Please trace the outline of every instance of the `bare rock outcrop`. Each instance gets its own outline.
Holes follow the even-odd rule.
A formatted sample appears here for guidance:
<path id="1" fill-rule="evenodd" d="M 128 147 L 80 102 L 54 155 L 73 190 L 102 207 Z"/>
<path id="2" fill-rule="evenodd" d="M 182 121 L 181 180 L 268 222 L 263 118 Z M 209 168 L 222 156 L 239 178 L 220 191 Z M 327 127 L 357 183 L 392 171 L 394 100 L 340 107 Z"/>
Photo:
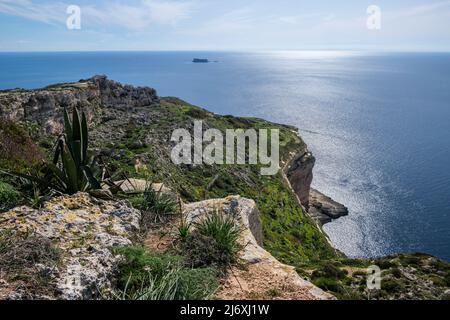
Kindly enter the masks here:
<path id="1" fill-rule="evenodd" d="M 132 236 L 139 230 L 140 212 L 127 205 L 127 203 L 98 200 L 83 192 L 73 196 L 66 196 L 55 198 L 45 204 L 43 208 L 38 210 L 27 207 L 19 207 L 0 215 L 0 232 L 25 233 L 30 233 L 49 240 L 61 253 L 61 261 L 57 269 L 52 271 L 52 275 L 57 291 L 55 297 L 33 297 L 36 298 L 67 299 L 71 300 L 80 299 L 90 299 L 98 297 L 102 289 L 106 290 L 110 288 L 114 273 L 121 258 L 112 252 L 111 247 L 130 245 Z M 15 291 L 12 296 L 0 298 L 22 299 L 20 291 Z"/>
<path id="2" fill-rule="evenodd" d="M 0 116 L 18 122 L 25 122 L 29 121 L 37 124 L 42 128 L 44 133 L 58 133 L 61 131 L 62 119 L 62 110 L 65 108 L 70 109 L 77 107 L 84 110 L 89 120 L 102 118 L 93 116 L 102 114 L 102 108 L 131 109 L 129 108 L 150 106 L 159 99 L 154 89 L 145 87 L 135 87 L 128 85 L 123 85 L 114 81 L 108 80 L 106 76 L 96 76 L 87 80 L 79 80 L 81 82 L 56 85 L 41 89 L 35 90 L 13 90 L 0 92 Z"/>
<path id="3" fill-rule="evenodd" d="M 313 170 L 315 163 L 315 159 L 311 152 L 305 151 L 306 152 L 301 152 L 295 155 L 285 168 L 284 171 L 285 174 L 290 183 L 293 190 L 297 195 L 302 205 L 307 209 L 309 208 L 309 198 L 310 194 L 311 184 L 313 180 Z"/>
<path id="4" fill-rule="evenodd" d="M 217 295 L 218 299 L 280 299 L 303 300 L 318 300 L 335 299 L 332 295 L 326 293 L 308 281 L 303 279 L 296 273 L 295 268 L 281 263 L 262 247 L 262 230 L 259 211 L 254 201 L 236 196 L 232 196 L 222 199 L 213 199 L 184 205 L 183 211 L 187 221 L 194 221 L 201 218 L 211 210 L 216 210 L 220 207 L 225 213 L 237 215 L 242 228 L 240 243 L 244 246 L 240 253 L 240 257 L 245 265 L 245 268 L 233 268 L 225 280 Z"/>
<path id="5" fill-rule="evenodd" d="M 314 189 L 311 189 L 310 194 L 309 209 L 308 211 L 311 216 L 319 221 L 323 224 L 330 222 L 335 219 L 348 215 L 348 208 L 341 204 L 335 201 L 331 198 Z"/>
<path id="6" fill-rule="evenodd" d="M 348 209 L 343 205 L 335 201 L 329 197 L 314 189 L 311 186 L 313 179 L 313 170 L 315 163 L 315 157 L 307 150 L 302 150 L 293 156 L 284 168 L 284 174 L 287 180 L 301 204 L 303 206 L 310 216 L 323 225 L 348 214 Z"/>

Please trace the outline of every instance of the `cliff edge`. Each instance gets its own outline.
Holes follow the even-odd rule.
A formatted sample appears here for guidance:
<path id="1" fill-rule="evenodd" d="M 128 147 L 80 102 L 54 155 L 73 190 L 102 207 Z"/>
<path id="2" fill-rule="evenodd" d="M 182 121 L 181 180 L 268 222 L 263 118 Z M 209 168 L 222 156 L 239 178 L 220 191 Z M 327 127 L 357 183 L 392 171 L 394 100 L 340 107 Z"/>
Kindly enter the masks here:
<path id="1" fill-rule="evenodd" d="M 27 173 L 39 170 L 39 164 L 53 152 L 56 139 L 62 131 L 63 110 L 77 107 L 88 116 L 90 141 L 90 155 L 102 169 L 102 178 L 126 180 L 144 178 L 163 182 L 186 203 L 199 203 L 208 199 L 226 199 L 231 195 L 239 194 L 242 199 L 252 199 L 258 208 L 261 230 L 252 234 L 261 249 L 256 250 L 263 258 L 267 253 L 280 264 L 266 263 L 255 269 L 259 263 L 250 264 L 249 269 L 260 275 L 271 275 L 276 279 L 285 278 L 303 288 L 286 295 L 280 294 L 281 298 L 313 298 L 315 293 L 305 287 L 320 288 L 341 299 L 403 299 L 426 298 L 443 299 L 449 296 L 450 269 L 448 264 L 426 254 L 406 254 L 370 259 L 349 259 L 330 244 L 320 225 L 347 213 L 347 209 L 311 187 L 315 160 L 295 128 L 258 119 L 218 115 L 174 97 L 158 97 L 154 89 L 128 86 L 109 80 L 103 75 L 75 83 L 59 84 L 36 90 L 12 90 L 0 92 L 0 170 Z M 192 133 L 195 120 L 203 120 L 204 130 L 214 128 L 222 132 L 227 129 L 271 128 L 280 130 L 280 153 L 283 170 L 274 176 L 261 176 L 259 165 L 174 165 L 170 156 L 174 143 L 170 140 L 174 129 L 184 129 Z M 35 192 L 32 185 L 24 185 L 22 180 L 3 175 L 0 178 L 0 199 L 6 199 L 0 206 L 3 211 L 21 206 L 26 209 L 0 214 L 0 223 L 6 223 L 8 232 L 16 222 L 28 224 L 38 231 L 35 239 L 19 239 L 24 248 L 33 248 L 33 242 L 42 244 L 48 254 L 38 255 L 44 263 L 38 266 L 26 264 L 29 274 L 40 274 L 41 267 L 48 271 L 47 264 L 57 264 L 61 256 L 52 250 L 52 244 L 58 237 L 43 238 L 37 223 L 41 213 L 55 223 L 56 233 L 77 230 L 77 226 L 84 226 L 82 210 L 66 215 L 74 220 L 58 224 L 66 210 L 63 206 L 48 208 L 55 194 L 43 195 Z M 150 237 L 145 243 L 146 248 L 127 248 L 121 255 L 133 260 L 156 262 L 169 259 L 169 266 L 177 265 L 177 276 L 194 276 L 208 293 L 215 285 L 214 269 L 186 269 L 177 257 L 159 255 L 148 251 L 158 238 Z M 254 279 L 254 274 L 236 271 L 239 281 L 229 280 L 224 288 L 230 296 L 251 297 L 250 292 L 260 287 Z M 374 264 L 380 267 L 384 283 L 381 290 L 374 292 L 365 287 L 367 267 Z M 136 207 L 141 208 L 143 199 L 126 192 L 120 195 Z M 7 232 L 0 235 L 0 246 L 17 249 Z M 62 290 L 58 274 L 49 271 L 51 289 Z M 0 268 L 10 267 L 8 255 L 0 249 Z M 89 248 L 95 252 L 105 239 L 95 240 Z M 98 225 L 100 233 L 113 231 L 109 225 Z M 91 243 L 92 239 L 81 238 L 75 244 Z M 123 242 L 136 241 L 134 236 L 125 236 Z M 127 284 L 127 277 L 117 279 L 118 283 Z M 100 213 L 109 207 L 107 203 L 100 206 Z M 276 298 L 279 288 L 270 293 Z M 67 297 L 78 295 L 72 291 Z M 235 289 L 240 283 L 243 288 Z M 140 272 L 147 270 L 145 265 Z"/>

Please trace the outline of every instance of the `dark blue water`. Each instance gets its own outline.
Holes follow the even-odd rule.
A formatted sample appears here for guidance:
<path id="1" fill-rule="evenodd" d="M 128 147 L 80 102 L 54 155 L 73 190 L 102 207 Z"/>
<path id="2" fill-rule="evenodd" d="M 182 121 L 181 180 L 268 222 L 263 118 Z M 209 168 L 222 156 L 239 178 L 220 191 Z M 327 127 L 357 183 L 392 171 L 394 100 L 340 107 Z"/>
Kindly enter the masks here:
<path id="1" fill-rule="evenodd" d="M 341 52 L 218 53 L 183 53 L 159 52 L 155 53 L 0 53 L 0 88 L 35 88 L 58 82 L 75 81 L 97 74 L 107 74 L 110 78 L 130 84 L 153 86 L 162 95 L 173 95 L 222 114 L 263 117 L 270 120 L 291 124 L 300 128 L 302 135 L 318 159 L 315 171 L 315 187 L 348 206 L 351 214 L 324 227 L 336 246 L 351 256 L 372 256 L 400 252 L 423 251 L 450 260 L 450 54 L 368 54 Z M 194 64 L 190 62 L 194 57 L 220 61 L 208 64 Z"/>

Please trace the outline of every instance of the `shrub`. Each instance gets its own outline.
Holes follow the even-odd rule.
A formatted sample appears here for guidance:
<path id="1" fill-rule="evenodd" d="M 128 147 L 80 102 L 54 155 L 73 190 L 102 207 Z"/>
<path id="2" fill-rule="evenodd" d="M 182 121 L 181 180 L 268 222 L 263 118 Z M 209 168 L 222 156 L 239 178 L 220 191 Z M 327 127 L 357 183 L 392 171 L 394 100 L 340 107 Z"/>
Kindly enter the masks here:
<path id="1" fill-rule="evenodd" d="M 367 277 L 367 272 L 365 271 L 356 271 L 351 275 L 354 277 Z"/>
<path id="2" fill-rule="evenodd" d="M 315 285 L 324 290 L 330 291 L 337 292 L 341 291 L 342 287 L 336 279 L 327 278 L 323 277 L 322 277 L 315 279 L 313 282 Z"/>
<path id="3" fill-rule="evenodd" d="M 396 267 L 392 269 L 391 268 L 391 272 L 394 277 L 397 278 L 397 279 L 402 277 L 402 273 L 400 269 Z"/>
<path id="4" fill-rule="evenodd" d="M 185 267 L 184 258 L 166 253 L 150 252 L 141 247 L 125 247 L 116 250 L 116 252 L 124 255 L 124 261 L 120 266 L 120 273 L 117 284 L 118 290 L 112 294 L 114 299 L 129 300 L 197 300 L 209 298 L 219 286 L 218 279 L 218 271 L 213 268 L 204 268 L 194 269 Z"/>
<path id="5" fill-rule="evenodd" d="M 346 277 L 347 273 L 346 271 L 341 269 L 337 267 L 331 263 L 327 263 L 317 270 L 313 271 L 312 278 L 331 278 L 339 280 L 339 279 L 343 279 Z"/>
<path id="6" fill-rule="evenodd" d="M 183 254 L 186 256 L 186 261 L 189 266 L 194 267 L 212 266 L 212 265 L 221 267 L 226 266 L 233 262 L 233 261 L 220 247 L 215 239 L 207 236 L 205 236 L 196 231 L 194 231 L 184 240 L 181 246 Z"/>
<path id="7" fill-rule="evenodd" d="M 422 260 L 420 256 L 414 255 L 409 255 L 402 257 L 402 262 L 404 265 L 411 266 L 420 266 L 422 262 Z"/>
<path id="8" fill-rule="evenodd" d="M 388 279 L 383 281 L 382 281 L 381 285 L 383 290 L 389 293 L 392 293 L 400 291 L 402 289 L 402 285 L 400 281 L 392 279 Z"/>
<path id="9" fill-rule="evenodd" d="M 433 285 L 440 287 L 447 287 L 447 283 L 445 279 L 435 275 L 431 276 L 430 277 L 431 282 L 432 280 Z"/>
<path id="10" fill-rule="evenodd" d="M 385 257 L 387 258 L 379 258 L 375 260 L 374 264 L 378 266 L 383 270 L 389 269 L 396 266 L 397 265 L 388 258 L 390 257 Z"/>
<path id="11" fill-rule="evenodd" d="M 241 229 L 238 224 L 234 216 L 215 209 L 212 213 L 206 215 L 206 218 L 195 224 L 197 231 L 204 236 L 208 236 L 216 240 L 218 244 L 223 250 L 229 254 L 235 253 L 241 248 L 238 244 L 238 240 L 241 233 Z"/>
<path id="12" fill-rule="evenodd" d="M 211 213 L 207 214 L 205 218 L 199 222 L 195 223 L 195 229 L 186 239 L 182 245 L 182 249 L 187 258 L 188 262 L 193 266 L 205 266 L 214 265 L 220 267 L 226 267 L 236 262 L 238 254 L 242 247 L 239 243 L 239 239 L 241 230 L 237 223 L 236 219 L 232 216 L 216 210 Z"/>
<path id="13" fill-rule="evenodd" d="M 18 205 L 21 199 L 22 198 L 20 193 L 12 186 L 8 184 L 1 181 L 0 182 L 0 211 L 3 211 L 8 210 L 17 205 Z"/>
<path id="14" fill-rule="evenodd" d="M 39 163 L 44 159 L 41 151 L 31 138 L 27 130 L 10 120 L 0 119 L 0 167 L 5 169 L 24 173 L 25 172 Z"/>
<path id="15" fill-rule="evenodd" d="M 363 259 L 359 259 L 343 258 L 345 259 L 341 259 L 341 263 L 346 266 L 357 267 L 363 268 L 368 266 L 368 261 Z"/>

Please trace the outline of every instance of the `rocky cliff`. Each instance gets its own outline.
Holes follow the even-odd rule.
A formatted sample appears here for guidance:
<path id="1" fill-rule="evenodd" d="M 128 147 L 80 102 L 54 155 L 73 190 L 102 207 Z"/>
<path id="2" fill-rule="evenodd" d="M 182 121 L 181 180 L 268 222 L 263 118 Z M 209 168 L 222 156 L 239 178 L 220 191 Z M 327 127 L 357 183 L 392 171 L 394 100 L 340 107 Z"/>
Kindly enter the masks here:
<path id="1" fill-rule="evenodd" d="M 140 108 L 148 108 L 150 113 L 151 107 L 159 102 L 159 98 L 153 88 L 135 87 L 108 80 L 106 76 L 96 76 L 90 79 L 82 80 L 76 83 L 53 85 L 42 89 L 34 90 L 22 90 L 18 89 L 0 92 L 0 118 L 5 118 L 16 122 L 33 123 L 45 134 L 57 134 L 62 131 L 62 112 L 64 108 L 70 110 L 75 107 L 82 109 L 86 114 L 92 126 L 102 123 L 117 121 L 119 131 L 123 131 L 126 124 L 133 119 L 139 121 L 130 114 Z M 284 172 L 299 200 L 306 210 L 311 212 L 311 216 L 321 222 L 325 223 L 344 215 L 348 214 L 347 208 L 335 202 L 330 205 L 330 198 L 318 197 L 316 193 L 310 194 L 315 158 L 304 146 L 292 154 L 285 167 Z M 142 146 L 145 142 L 135 141 L 135 148 Z M 310 199 L 313 204 L 310 211 Z M 107 132 L 111 136 L 115 133 Z M 110 137 L 111 140 L 117 137 Z"/>
<path id="2" fill-rule="evenodd" d="M 326 297 L 311 282 L 341 298 L 365 299 L 374 295 L 365 289 L 365 268 L 372 264 L 380 265 L 387 280 L 386 287 L 375 296 L 380 299 L 405 298 L 443 298 L 448 296 L 450 269 L 448 264 L 426 255 L 404 255 L 368 260 L 350 260 L 332 247 L 316 221 L 324 223 L 348 213 L 347 209 L 311 187 L 315 159 L 293 127 L 268 122 L 261 119 L 220 116 L 176 98 L 158 97 L 154 89 L 130 87 L 98 76 L 75 83 L 55 85 L 37 90 L 13 90 L 0 92 L 0 117 L 12 120 L 0 124 L 9 128 L 0 127 L 0 147 L 26 142 L 19 150 L 25 155 L 0 153 L 1 169 L 29 171 L 32 167 L 28 160 L 38 153 L 48 155 L 62 126 L 62 109 L 77 107 L 82 108 L 89 117 L 92 156 L 104 165 L 103 175 L 110 178 L 120 175 L 122 179 L 149 177 L 154 181 L 164 182 L 186 202 L 207 205 L 206 199 L 227 199 L 229 195 L 240 194 L 243 205 L 254 201 L 255 205 L 248 205 L 248 227 L 256 244 L 263 244 L 243 257 L 259 254 L 258 259 L 247 260 L 253 273 L 235 270 L 240 282 L 227 279 L 223 297 L 251 298 L 251 292 L 265 287 L 255 279 L 254 274 L 277 280 L 267 282 L 275 285 L 281 298 L 315 298 Z M 45 278 L 37 277 L 38 283 L 50 281 L 52 290 L 67 298 L 89 297 L 95 294 L 92 288 L 100 285 L 108 287 L 107 275 L 119 263 L 115 256 L 99 249 L 112 243 L 108 239 L 117 236 L 118 243 L 130 243 L 133 232 L 116 234 L 113 227 L 104 220 L 105 215 L 112 216 L 115 224 L 129 230 L 135 224 L 121 218 L 137 216 L 137 212 L 126 204 L 121 204 L 119 208 L 115 202 L 98 203 L 87 195 L 79 195 L 87 205 L 80 207 L 49 201 L 40 209 L 31 209 L 31 205 L 40 205 L 38 194 L 22 193 L 22 202 L 25 206 L 0 215 L 1 228 L 8 232 L 27 224 L 37 234 L 35 238 L 16 238 L 7 233 L 0 234 L 0 241 L 26 264 L 26 274 L 33 276 L 47 274 Z M 201 119 L 205 128 L 215 128 L 222 131 L 228 128 L 275 128 L 280 130 L 280 152 L 283 169 L 279 175 L 267 177 L 259 175 L 259 166 L 175 165 L 169 156 L 173 145 L 170 138 L 174 129 L 193 130 L 194 121 Z M 36 243 L 49 250 L 38 250 L 39 265 L 30 262 L 28 258 Z M 12 293 L 9 281 L 0 279 L 0 295 L 7 296 Z M 66 251 L 71 253 L 62 257 L 51 250 L 53 240 Z M 85 260 L 84 254 L 91 251 L 104 262 Z M 41 219 L 50 222 L 55 231 L 52 236 L 47 232 Z M 10 255 L 0 256 L 0 264 L 15 268 L 9 264 Z M 281 282 L 293 287 L 293 291 L 280 294 L 285 286 L 276 287 Z M 254 218 L 257 207 L 261 228 L 255 227 Z M 55 268 L 61 259 L 71 268 Z M 89 237 L 78 237 L 81 228 L 89 233 Z M 145 243 L 151 249 L 158 236 Z M 79 261 L 86 269 L 76 267 L 70 261 Z M 20 251 L 15 243 L 21 243 L 26 250 Z M 37 295 L 51 296 L 51 292 L 42 292 Z M 12 192 L 17 198 L 22 190 Z M 72 248 L 65 248 L 66 243 L 72 243 Z M 96 230 L 94 235 L 90 234 L 92 226 Z M 99 262 L 102 267 L 97 269 L 94 264 Z M 92 209 L 96 214 L 86 215 Z M 235 290 L 241 283 L 245 287 Z M 78 252 L 79 244 L 84 248 Z"/>
<path id="3" fill-rule="evenodd" d="M 109 162 L 123 167 L 115 170 L 130 170 L 136 174 L 142 169 L 148 175 L 148 164 L 152 162 L 160 169 L 151 168 L 187 200 L 196 200 L 198 187 L 191 187 L 192 182 L 196 183 L 196 168 L 172 166 L 169 158 L 171 146 L 169 141 L 171 132 L 176 126 L 191 129 L 193 119 L 203 119 L 207 127 L 225 127 L 234 128 L 275 125 L 257 119 L 253 120 L 233 117 L 221 117 L 172 98 L 160 99 L 151 88 L 136 88 L 120 84 L 100 75 L 77 83 L 55 85 L 37 90 L 16 90 L 0 92 L 0 116 L 33 129 L 37 141 L 58 135 L 62 130 L 62 109 L 80 108 L 86 113 L 92 130 L 91 135 L 96 157 L 107 157 Z M 114 227 L 98 222 L 98 235 L 86 234 L 92 225 L 108 215 L 90 216 L 91 212 L 103 212 L 109 204 L 95 204 L 93 199 L 82 195 L 74 198 L 62 199 L 47 203 L 42 210 L 34 210 L 27 207 L 18 208 L 6 214 L 0 230 L 13 230 L 17 215 L 24 218 L 23 225 L 39 236 L 53 241 L 56 246 L 68 253 L 63 260 L 68 270 L 57 270 L 52 276 L 59 297 L 73 299 L 95 297 L 95 287 L 108 287 L 105 274 L 113 274 L 118 260 L 108 251 L 100 250 L 101 246 L 107 247 L 114 245 L 108 240 Z M 239 205 L 249 202 L 251 206 L 245 206 L 244 223 L 251 232 L 246 231 L 246 241 L 250 241 L 243 254 L 244 258 L 252 256 L 249 262 L 254 270 L 263 270 L 266 278 L 276 277 L 293 286 L 292 297 L 311 299 L 332 297 L 297 275 L 293 268 L 283 264 L 259 246 L 263 244 L 263 229 L 256 203 L 250 200 L 238 200 Z M 244 184 L 248 184 L 249 190 L 258 190 L 254 183 L 263 183 L 255 171 L 236 167 L 221 173 L 210 174 L 215 178 L 206 182 L 209 193 L 216 192 L 226 195 L 241 190 L 245 196 Z M 312 176 L 312 166 L 299 165 L 289 170 L 303 199 L 307 199 Z M 300 138 L 287 127 L 276 125 L 289 134 L 287 142 L 291 146 L 282 153 L 294 153 L 307 148 Z M 71 244 L 79 239 L 72 231 L 84 239 L 86 235 L 88 247 L 77 248 Z M 202 181 L 210 175 L 209 170 L 217 168 L 207 167 L 198 172 Z M 85 255 L 85 250 L 92 250 L 93 256 L 98 253 L 98 257 L 89 260 Z M 118 243 L 127 244 L 132 234 L 123 236 Z M 173 177 L 180 168 L 187 179 Z M 126 206 L 110 213 L 127 211 Z M 95 270 L 95 263 L 102 265 L 104 269 Z M 42 219 L 49 222 L 44 231 Z M 74 208 L 64 206 L 67 201 L 71 202 Z M 197 206 L 207 206 L 209 203 L 199 202 Z M 277 207 L 281 203 L 273 202 L 271 206 Z M 223 183 L 231 183 L 236 186 L 227 186 Z M 286 207 L 286 214 L 293 213 Z M 84 266 L 77 269 L 76 264 Z M 57 235 L 61 231 L 64 237 Z M 101 234 L 110 235 L 101 238 Z"/>
<path id="4" fill-rule="evenodd" d="M 41 130 L 48 134 L 53 133 L 57 133 L 61 131 L 62 118 L 62 111 L 65 107 L 70 111 L 74 106 L 84 110 L 87 116 L 91 122 L 100 120 L 104 108 L 124 109 L 129 109 L 133 107 L 148 106 L 159 101 L 155 90 L 151 88 L 142 88 L 125 85 L 107 79 L 106 76 L 96 76 L 87 80 L 81 80 L 77 83 L 54 85 L 42 89 L 34 90 L 23 90 L 19 89 L 0 92 L 0 116 L 18 122 L 32 122 L 38 124 Z"/>
<path id="5" fill-rule="evenodd" d="M 289 184 L 297 196 L 300 203 L 305 209 L 311 217 L 322 224 L 328 223 L 343 216 L 348 215 L 348 209 L 343 205 L 326 196 L 318 191 L 311 188 L 311 186 L 313 179 L 313 170 L 315 163 L 315 159 L 311 152 L 306 149 L 300 150 L 291 157 L 283 169 L 283 172 Z"/>

